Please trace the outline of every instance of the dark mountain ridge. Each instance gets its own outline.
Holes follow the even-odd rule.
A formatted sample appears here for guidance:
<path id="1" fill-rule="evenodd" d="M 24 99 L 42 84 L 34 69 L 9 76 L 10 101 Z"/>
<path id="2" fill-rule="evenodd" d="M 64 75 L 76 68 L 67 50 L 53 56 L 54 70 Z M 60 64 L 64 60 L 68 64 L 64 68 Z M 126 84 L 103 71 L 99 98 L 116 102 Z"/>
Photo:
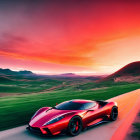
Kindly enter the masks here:
<path id="1" fill-rule="evenodd" d="M 140 61 L 135 61 L 137 62 L 133 62 L 128 64 L 120 69 L 114 73 L 100 80 L 101 81 L 115 80 L 116 78 L 121 77 L 133 77 L 140 76 Z"/>
<path id="2" fill-rule="evenodd" d="M 25 70 L 21 71 L 13 71 L 9 69 L 4 69 L 0 68 L 0 75 L 29 75 L 34 74 L 30 71 Z"/>

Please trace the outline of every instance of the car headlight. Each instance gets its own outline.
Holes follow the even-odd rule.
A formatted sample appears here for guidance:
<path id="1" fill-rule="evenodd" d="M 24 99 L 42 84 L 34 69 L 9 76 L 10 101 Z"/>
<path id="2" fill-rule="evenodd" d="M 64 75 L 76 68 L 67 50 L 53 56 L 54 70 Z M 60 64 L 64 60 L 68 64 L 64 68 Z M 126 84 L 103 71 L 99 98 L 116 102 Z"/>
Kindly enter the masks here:
<path id="1" fill-rule="evenodd" d="M 61 117 L 57 117 L 45 123 L 43 126 L 54 123 L 64 118 L 64 116 L 59 116 Z"/>

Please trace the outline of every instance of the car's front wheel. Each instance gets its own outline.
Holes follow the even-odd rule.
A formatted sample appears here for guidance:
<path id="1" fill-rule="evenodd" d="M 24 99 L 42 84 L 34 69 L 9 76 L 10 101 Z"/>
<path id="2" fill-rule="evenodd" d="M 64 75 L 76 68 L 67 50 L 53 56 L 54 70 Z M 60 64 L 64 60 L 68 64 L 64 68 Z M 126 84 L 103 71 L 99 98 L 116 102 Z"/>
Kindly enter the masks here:
<path id="1" fill-rule="evenodd" d="M 68 128 L 68 134 L 72 136 L 75 136 L 79 134 L 82 130 L 82 121 L 80 117 L 79 116 L 76 116 L 72 117 L 72 118 L 69 123 Z"/>

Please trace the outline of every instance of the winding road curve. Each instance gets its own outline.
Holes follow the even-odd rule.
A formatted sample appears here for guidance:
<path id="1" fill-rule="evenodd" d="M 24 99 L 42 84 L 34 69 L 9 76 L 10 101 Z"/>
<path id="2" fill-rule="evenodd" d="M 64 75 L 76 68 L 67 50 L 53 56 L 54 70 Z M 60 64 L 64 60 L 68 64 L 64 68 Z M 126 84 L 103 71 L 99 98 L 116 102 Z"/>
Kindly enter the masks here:
<path id="1" fill-rule="evenodd" d="M 0 140 L 45 140 L 67 140 L 65 139 L 74 140 L 117 140 L 123 140 L 126 134 L 129 127 L 133 121 L 140 108 L 139 109 L 140 103 L 140 89 L 133 91 L 110 99 L 107 101 L 115 101 L 118 103 L 119 113 L 118 119 L 116 121 L 112 122 L 105 123 L 89 129 L 83 132 L 79 135 L 75 137 L 70 137 L 65 135 L 48 137 L 44 137 L 36 135 L 31 133 L 26 130 L 26 125 L 24 126 L 19 127 L 3 131 L 0 132 Z"/>

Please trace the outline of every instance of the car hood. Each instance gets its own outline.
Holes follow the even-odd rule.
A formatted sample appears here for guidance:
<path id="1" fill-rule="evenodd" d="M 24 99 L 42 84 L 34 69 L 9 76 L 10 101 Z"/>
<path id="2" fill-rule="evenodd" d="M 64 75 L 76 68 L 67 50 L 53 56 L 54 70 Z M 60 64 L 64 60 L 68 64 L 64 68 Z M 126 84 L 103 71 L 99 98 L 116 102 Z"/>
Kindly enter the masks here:
<path id="1" fill-rule="evenodd" d="M 41 113 L 33 118 L 30 122 L 29 125 L 33 127 L 40 127 L 44 125 L 45 123 L 58 116 L 60 116 L 64 114 L 69 114 L 70 113 L 74 114 L 80 111 L 76 110 L 63 110 L 52 109 L 48 110 L 46 112 L 46 110 Z"/>

